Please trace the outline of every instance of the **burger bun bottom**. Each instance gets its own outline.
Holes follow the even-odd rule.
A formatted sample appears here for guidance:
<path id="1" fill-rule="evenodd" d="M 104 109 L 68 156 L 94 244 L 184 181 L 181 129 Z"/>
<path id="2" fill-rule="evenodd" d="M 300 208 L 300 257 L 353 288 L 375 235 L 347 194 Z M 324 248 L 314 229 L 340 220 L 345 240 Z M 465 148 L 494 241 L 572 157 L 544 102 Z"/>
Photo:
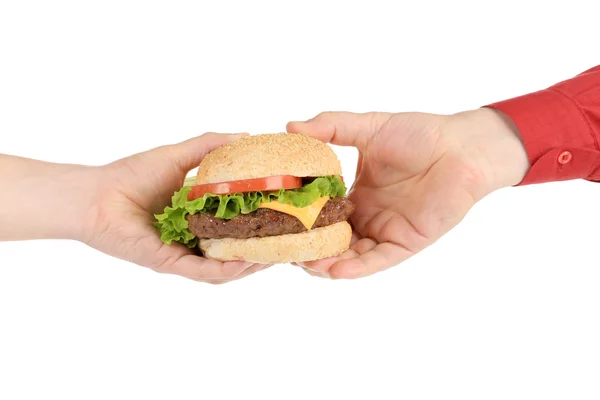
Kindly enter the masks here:
<path id="1" fill-rule="evenodd" d="M 270 264 L 310 261 L 338 255 L 349 248 L 352 232 L 350 225 L 346 221 L 327 226 L 313 229 L 302 233 L 243 239 L 226 238 L 222 239 L 201 239 L 198 244 L 205 257 L 221 261 L 243 261 L 255 263 Z"/>

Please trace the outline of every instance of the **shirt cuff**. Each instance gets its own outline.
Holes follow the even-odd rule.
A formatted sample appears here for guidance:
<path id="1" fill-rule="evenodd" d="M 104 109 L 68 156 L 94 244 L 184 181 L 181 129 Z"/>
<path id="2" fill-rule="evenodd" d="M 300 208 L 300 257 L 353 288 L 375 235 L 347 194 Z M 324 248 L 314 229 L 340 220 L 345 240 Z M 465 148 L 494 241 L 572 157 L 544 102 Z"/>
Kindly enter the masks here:
<path id="1" fill-rule="evenodd" d="M 529 158 L 530 168 L 520 185 L 576 179 L 600 180 L 600 173 L 594 171 L 600 160 L 600 154 L 597 140 L 591 128 L 582 111 L 575 101 L 554 89 L 550 88 L 523 96 L 491 104 L 487 106 L 502 112 L 512 119 L 518 129 Z"/>

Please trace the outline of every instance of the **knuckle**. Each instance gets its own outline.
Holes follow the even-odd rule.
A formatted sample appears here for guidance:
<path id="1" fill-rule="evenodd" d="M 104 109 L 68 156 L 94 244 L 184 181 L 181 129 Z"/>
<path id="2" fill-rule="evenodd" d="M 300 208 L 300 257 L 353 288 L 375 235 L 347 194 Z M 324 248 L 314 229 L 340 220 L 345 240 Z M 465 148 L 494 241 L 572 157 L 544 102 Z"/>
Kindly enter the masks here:
<path id="1" fill-rule="evenodd" d="M 316 120 L 325 120 L 329 119 L 334 116 L 335 112 L 329 111 L 323 111 L 325 112 L 321 112 L 313 119 Z"/>
<path id="2" fill-rule="evenodd" d="M 218 135 L 217 133 L 213 132 L 206 132 L 201 135 L 200 136 L 200 137 L 208 139 L 213 138 Z"/>
<path id="3" fill-rule="evenodd" d="M 173 265 L 176 263 L 177 259 L 173 257 L 167 257 L 165 258 L 158 256 L 158 251 L 157 254 L 156 261 L 152 262 L 148 267 L 155 272 L 162 274 L 172 273 Z"/>

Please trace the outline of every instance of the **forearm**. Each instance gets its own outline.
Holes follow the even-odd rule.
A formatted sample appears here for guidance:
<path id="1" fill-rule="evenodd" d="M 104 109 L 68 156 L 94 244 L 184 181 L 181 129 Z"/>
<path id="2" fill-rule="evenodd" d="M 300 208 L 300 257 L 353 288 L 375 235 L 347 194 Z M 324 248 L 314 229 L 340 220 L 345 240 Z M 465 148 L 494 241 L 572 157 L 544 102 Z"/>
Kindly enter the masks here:
<path id="1" fill-rule="evenodd" d="M 80 239 L 84 224 L 87 219 L 86 212 L 91 197 L 89 177 L 93 168 L 75 165 L 57 164 L 0 154 L 0 241 L 40 239 Z"/>

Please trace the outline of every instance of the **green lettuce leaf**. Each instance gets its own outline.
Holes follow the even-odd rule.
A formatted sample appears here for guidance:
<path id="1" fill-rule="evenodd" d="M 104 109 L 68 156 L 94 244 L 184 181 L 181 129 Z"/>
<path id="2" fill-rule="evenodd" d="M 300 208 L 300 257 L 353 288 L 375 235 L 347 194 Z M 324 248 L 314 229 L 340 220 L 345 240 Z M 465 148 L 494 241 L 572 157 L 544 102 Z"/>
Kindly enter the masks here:
<path id="1" fill-rule="evenodd" d="M 223 195 L 206 194 L 201 198 L 190 201 L 186 198 L 192 187 L 186 185 L 172 196 L 172 205 L 165 208 L 163 213 L 155 215 L 156 221 L 153 225 L 159 230 L 161 239 L 165 243 L 169 245 L 174 241 L 182 243 L 193 249 L 197 244 L 197 238 L 188 229 L 187 215 L 193 215 L 197 213 L 214 212 L 216 218 L 230 219 L 240 214 L 247 214 L 256 210 L 261 202 L 277 201 L 283 204 L 288 204 L 300 208 L 308 206 L 321 197 L 328 196 L 332 198 L 346 196 L 346 187 L 338 175 L 332 177 L 328 176 L 318 178 L 298 189 L 281 190 L 274 192 L 254 192 Z"/>

